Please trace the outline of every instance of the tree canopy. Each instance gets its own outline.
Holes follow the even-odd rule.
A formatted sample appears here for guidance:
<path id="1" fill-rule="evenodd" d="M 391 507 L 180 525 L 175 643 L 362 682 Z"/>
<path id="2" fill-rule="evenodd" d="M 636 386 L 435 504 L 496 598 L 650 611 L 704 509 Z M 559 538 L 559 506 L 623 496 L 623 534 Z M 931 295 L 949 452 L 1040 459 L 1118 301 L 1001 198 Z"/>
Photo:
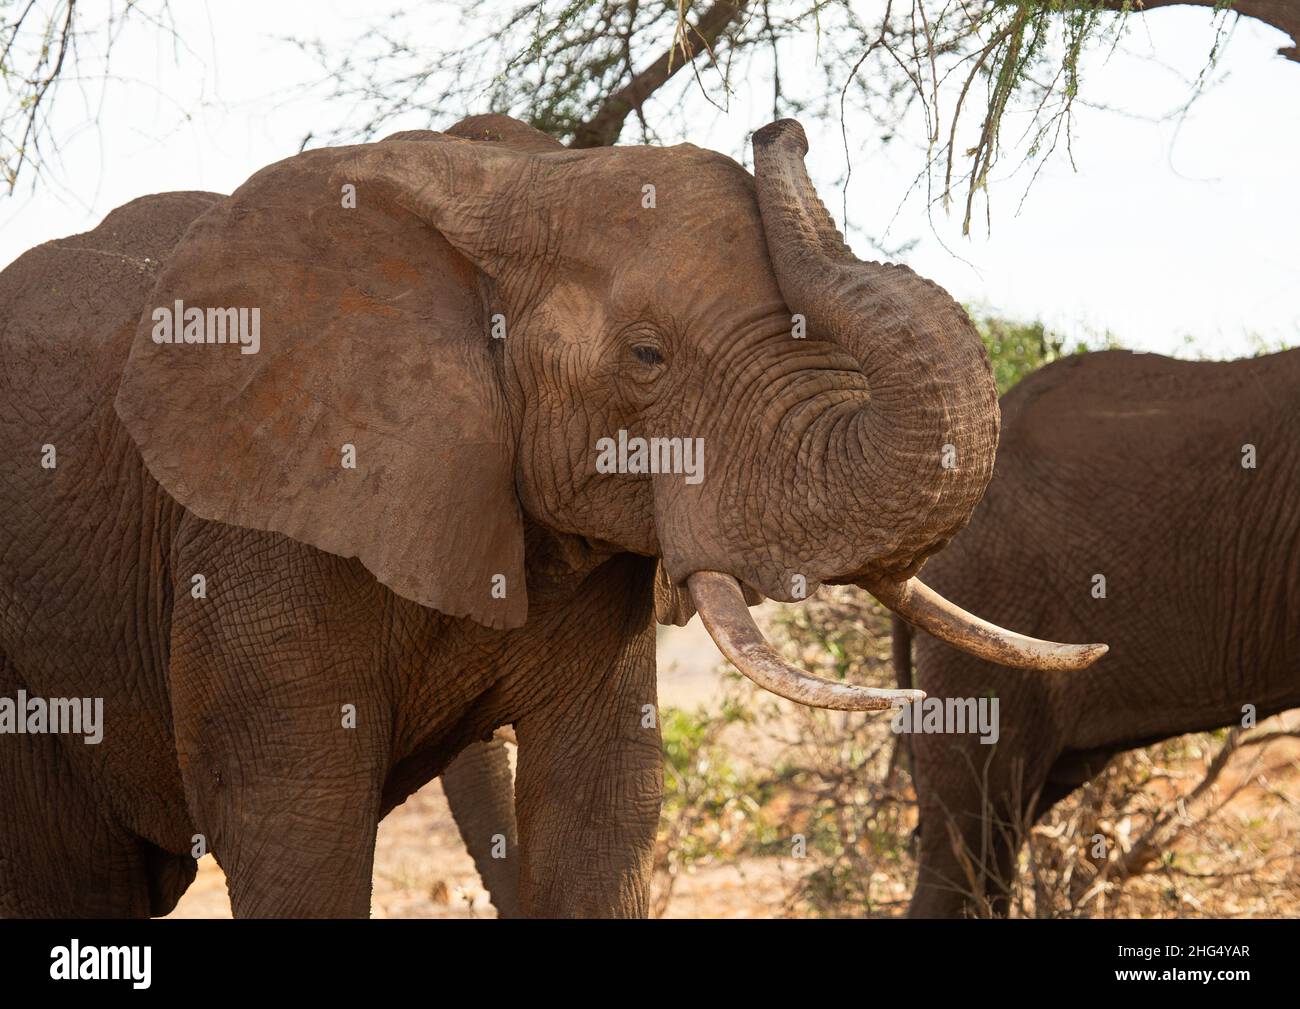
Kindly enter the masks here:
<path id="1" fill-rule="evenodd" d="M 846 130 L 849 121 L 873 126 L 887 142 L 908 113 L 919 110 L 926 156 L 923 177 L 931 200 L 960 203 L 968 230 L 977 198 L 1005 146 L 1032 160 L 1044 157 L 1069 138 L 1072 109 L 1081 89 L 1080 62 L 1085 52 L 1115 43 L 1129 18 L 1176 2 L 1207 8 L 1207 59 L 1211 59 L 1231 13 L 1255 18 L 1300 38 L 1300 0 L 927 0 L 469 0 L 458 9 L 463 29 L 453 34 L 431 30 L 430 7 L 400 7 L 375 19 L 345 52 L 309 37 L 291 41 L 317 58 L 327 92 L 354 113 L 342 125 L 310 135 L 333 142 L 371 138 L 398 116 L 418 110 L 435 127 L 470 111 L 499 111 L 518 116 L 574 147 L 681 139 L 681 107 L 698 96 L 725 108 L 740 81 L 761 82 L 770 94 L 772 118 L 790 115 L 833 120 Z M 166 0 L 120 0 L 88 9 L 81 0 L 0 0 L 0 75 L 7 90 L 0 106 L 0 167 L 9 193 L 57 147 L 49 112 L 62 85 L 88 82 L 79 65 L 86 47 L 106 61 L 123 26 L 133 18 L 175 35 Z M 1003 136 L 1004 116 L 1011 107 L 1033 109 L 1031 129 L 1008 143 Z M 811 47 L 816 73 L 791 74 L 789 65 Z M 1300 63 L 1296 44 L 1278 51 Z"/>
<path id="2" fill-rule="evenodd" d="M 871 4 L 844 0 L 532 0 L 507 4 L 478 0 L 465 7 L 465 30 L 455 43 L 432 51 L 419 27 L 421 12 L 400 10 L 375 23 L 342 58 L 315 42 L 297 40 L 316 54 L 337 97 L 359 109 L 360 118 L 337 131 L 339 139 L 371 138 L 398 114 L 427 109 L 430 127 L 460 109 L 488 109 L 517 116 L 575 147 L 681 139 L 682 103 L 699 95 L 724 108 L 740 81 L 763 81 L 770 91 L 772 119 L 790 115 L 869 123 L 888 140 L 910 110 L 920 109 L 927 157 L 925 176 L 933 200 L 964 202 L 964 225 L 969 230 L 975 202 L 1004 146 L 1001 126 L 1008 108 L 1033 108 L 1033 125 L 1011 145 L 1030 160 L 1044 157 L 1069 138 L 1072 108 L 1080 92 L 1080 61 L 1089 49 L 1114 45 L 1130 18 L 1171 0 L 874 0 Z M 1243 0 L 1236 4 L 1190 1 L 1206 8 L 1207 64 L 1212 61 L 1232 10 L 1300 36 L 1300 0 Z M 793 85 L 789 66 L 811 40 L 818 73 Z M 1290 46 L 1280 52 L 1300 60 L 1300 51 Z"/>

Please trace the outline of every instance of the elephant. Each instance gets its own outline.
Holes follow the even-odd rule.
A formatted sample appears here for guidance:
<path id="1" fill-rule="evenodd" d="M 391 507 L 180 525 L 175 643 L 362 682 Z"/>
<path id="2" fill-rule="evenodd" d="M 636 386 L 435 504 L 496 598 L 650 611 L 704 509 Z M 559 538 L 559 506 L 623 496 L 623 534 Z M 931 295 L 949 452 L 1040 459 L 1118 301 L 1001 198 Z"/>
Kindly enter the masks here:
<path id="1" fill-rule="evenodd" d="M 1002 397 L 1004 425 L 995 474 L 966 531 L 927 567 L 927 581 L 956 601 L 978 601 L 982 613 L 1039 634 L 1067 635 L 1084 626 L 1111 645 L 1107 658 L 1085 671 L 1038 673 L 998 666 L 956 652 L 927 634 L 915 635 L 915 672 L 911 668 L 911 627 L 894 618 L 896 677 L 936 698 L 997 698 L 999 726 L 996 742 L 985 746 L 974 732 L 908 732 L 919 809 L 918 878 L 909 913 L 922 918 L 1005 913 L 1018 836 L 1004 825 L 1032 823 L 1121 752 L 1177 735 L 1241 723 L 1248 710 L 1260 719 L 1300 705 L 1300 349 L 1229 362 L 1187 361 L 1110 349 L 1063 358 L 1034 373 Z"/>
<path id="2" fill-rule="evenodd" d="M 515 860 L 509 857 L 518 847 L 518 829 L 514 805 L 514 777 L 506 747 L 507 740 L 514 742 L 513 734 L 500 729 L 491 740 L 470 742 L 455 758 L 441 775 L 443 790 L 458 831 L 499 918 L 521 918 Z"/>
<path id="3" fill-rule="evenodd" d="M 746 609 L 762 596 L 793 603 L 821 583 L 860 582 L 920 626 L 981 654 L 1053 668 L 1088 665 L 1105 649 L 991 633 L 925 587 L 916 572 L 966 524 L 991 475 L 1000 419 L 987 357 L 968 316 L 943 290 L 904 267 L 856 260 L 818 199 L 803 165 L 808 146 L 799 123 L 781 119 L 753 135 L 754 171 L 694 145 L 569 150 L 522 123 L 494 114 L 367 144 L 308 150 L 260 170 L 228 197 L 187 191 L 143 197 L 114 211 L 93 231 L 36 247 L 0 273 L 0 451 L 8 466 L 0 490 L 0 693 L 34 704 L 102 704 L 102 739 L 76 738 L 74 721 L 0 734 L 0 914 L 139 916 L 166 914 L 194 877 L 196 856 L 211 851 L 224 870 L 235 916 L 363 917 L 369 913 L 375 832 L 381 817 L 499 728 L 512 726 L 519 747 L 509 874 L 522 916 L 644 916 L 662 783 L 654 659 L 655 616 L 680 621 L 697 609 L 721 651 L 758 684 L 802 704 L 884 711 L 917 694 L 824 681 L 790 664 L 765 642 Z M 489 781 L 501 756 L 480 750 Z"/>

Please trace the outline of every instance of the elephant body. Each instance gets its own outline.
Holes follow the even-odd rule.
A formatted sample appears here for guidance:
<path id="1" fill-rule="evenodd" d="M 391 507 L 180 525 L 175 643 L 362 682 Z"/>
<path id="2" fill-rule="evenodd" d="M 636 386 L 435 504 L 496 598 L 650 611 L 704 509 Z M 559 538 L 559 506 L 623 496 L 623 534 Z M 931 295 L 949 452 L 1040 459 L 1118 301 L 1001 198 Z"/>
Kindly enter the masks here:
<path id="1" fill-rule="evenodd" d="M 96 231 L 35 249 L 0 276 L 0 302 L 4 304 L 1 437 L 5 462 L 0 578 L 0 693 L 13 698 L 21 688 L 38 697 L 101 697 L 109 711 L 119 704 L 131 713 L 126 732 L 107 732 L 98 746 L 60 740 L 54 735 L 0 734 L 0 785 L 7 814 L 0 823 L 0 914 L 11 915 L 166 913 L 195 872 L 172 732 L 165 671 L 173 593 L 165 574 L 181 512 L 148 475 L 113 411 L 113 398 L 130 345 L 135 317 L 154 280 L 154 272 L 192 220 L 219 198 L 206 193 L 177 193 L 138 201 L 114 213 Z M 71 582 L 57 585 L 48 575 L 61 565 Z M 53 452 L 47 470 L 38 465 L 45 445 Z M 70 552 L 84 559 L 70 565 Z"/>
<path id="2" fill-rule="evenodd" d="M 106 728 L 98 746 L 54 734 L 0 734 L 0 788 L 6 815 L 0 823 L 0 914 L 28 916 L 160 915 L 170 911 L 195 874 L 195 855 L 212 849 L 227 874 L 236 915 L 367 915 L 374 835 L 378 819 L 450 764 L 467 769 L 447 789 L 468 842 L 495 893 L 525 893 L 535 914 L 627 914 L 643 908 L 661 777 L 658 733 L 641 715 L 654 702 L 652 558 L 558 546 L 546 530 L 530 529 L 530 622 L 520 629 L 500 632 L 420 606 L 379 585 L 361 565 L 284 536 L 205 520 L 182 507 L 153 479 L 113 407 L 140 313 L 172 248 L 195 219 L 223 199 L 215 194 L 177 193 L 143 198 L 112 213 L 96 230 L 33 249 L 2 275 L 5 482 L 0 577 L 0 697 L 103 698 Z M 537 759 L 519 761 L 518 818 L 536 862 L 547 862 L 540 890 L 516 880 L 525 859 L 515 848 L 515 812 L 494 824 L 476 793 L 500 782 L 477 780 L 497 768 L 499 742 L 465 747 L 512 721 Z M 558 788 L 553 775 L 584 759 L 605 765 L 598 795 L 573 782 Z M 596 731 L 559 738 L 574 708 Z M 482 857 L 498 832 L 507 843 L 505 859 Z M 42 446 L 54 446 L 53 468 L 42 468 Z M 579 864 L 571 874 L 545 852 Z"/>
<path id="3" fill-rule="evenodd" d="M 932 697 L 999 698 L 1000 737 L 987 746 L 974 734 L 909 734 L 920 812 L 920 874 L 911 910 L 917 916 L 949 916 L 1002 906 L 1015 854 L 1001 826 L 1034 819 L 1101 769 L 1117 753 L 1174 736 L 1264 717 L 1300 705 L 1300 350 L 1232 362 L 1189 362 L 1112 350 L 1068 358 L 1041 369 L 1002 397 L 1004 425 L 996 472 L 969 528 L 925 568 L 928 581 L 959 604 L 976 604 L 992 619 L 1065 640 L 1083 630 L 1109 644 L 1111 653 L 1091 669 L 1049 673 L 1001 667 L 954 651 L 926 634 L 915 638 L 915 682 Z M 954 853 L 954 830 L 975 869 L 976 883 Z"/>
<path id="4" fill-rule="evenodd" d="M 99 746 L 56 735 L 0 735 L 5 816 L 0 826 L 0 911 L 7 915 L 166 914 L 194 875 L 193 851 L 214 850 L 229 876 L 236 914 L 365 914 L 368 910 L 374 830 L 382 815 L 443 769 L 465 745 L 516 719 L 525 736 L 534 715 L 538 748 L 592 749 L 591 760 L 612 740 L 596 736 L 556 740 L 558 684 L 572 675 L 590 691 L 563 691 L 563 705 L 582 704 L 591 720 L 636 729 L 608 784 L 657 797 L 658 734 L 641 728 L 640 706 L 654 703 L 652 615 L 648 600 L 654 561 L 624 554 L 570 574 L 553 561 L 551 585 L 537 586 L 529 627 L 502 633 L 438 614 L 385 590 L 357 564 L 279 535 L 202 520 L 179 506 L 153 481 L 112 408 L 136 320 L 158 268 L 191 220 L 219 198 L 206 194 L 170 194 L 139 201 L 115 212 L 94 232 L 42 247 L 6 275 L 4 456 L 12 466 L 4 484 L 3 697 L 104 698 L 108 725 Z M 658 812 L 651 797 L 629 808 L 642 816 L 603 823 L 582 807 L 597 797 L 569 791 L 552 795 L 546 771 L 524 760 L 520 768 L 520 818 L 527 832 L 531 788 L 548 792 L 532 826 L 560 818 L 589 866 L 601 857 L 647 859 Z M 578 889 L 542 906 L 552 911 L 618 912 L 581 894 Z M 35 465 L 45 444 L 56 446 L 54 469 Z M 204 576 L 206 598 L 193 598 L 195 574 Z M 233 661 L 248 672 L 235 680 L 221 666 Z M 348 704 L 355 708 L 355 728 L 343 727 Z M 482 831 L 508 833 L 506 821 Z"/>
<path id="5" fill-rule="evenodd" d="M 145 197 L 114 212 L 95 230 L 33 249 L 0 275 L 0 455 L 0 696 L 101 699 L 104 738 L 93 746 L 68 733 L 0 734 L 0 913 L 30 915 L 143 915 L 167 912 L 193 876 L 195 856 L 211 850 L 225 871 L 236 915 L 342 916 L 368 913 L 375 829 L 385 813 L 443 770 L 472 853 L 511 914 L 644 915 L 662 782 L 654 661 L 655 614 L 683 623 L 697 607 L 716 642 L 746 675 L 786 697 L 847 710 L 884 709 L 907 693 L 823 682 L 789 665 L 761 639 L 745 607 L 763 595 L 792 602 L 823 582 L 860 582 L 952 640 L 988 644 L 911 575 L 966 523 L 990 476 L 1000 420 L 988 362 L 970 319 L 942 290 L 903 267 L 854 259 L 807 180 L 803 129 L 786 119 L 755 133 L 755 173 L 692 145 L 572 151 L 508 117 L 483 115 L 443 132 L 402 133 L 375 144 L 307 151 L 260 170 L 228 197 L 193 192 Z M 690 438 L 705 448 L 701 471 L 599 467 L 601 443 Z M 503 753 L 478 743 L 509 723 L 519 743 L 512 823 Z M 1077 665 L 1097 655 L 1038 642 L 1024 655 Z"/>

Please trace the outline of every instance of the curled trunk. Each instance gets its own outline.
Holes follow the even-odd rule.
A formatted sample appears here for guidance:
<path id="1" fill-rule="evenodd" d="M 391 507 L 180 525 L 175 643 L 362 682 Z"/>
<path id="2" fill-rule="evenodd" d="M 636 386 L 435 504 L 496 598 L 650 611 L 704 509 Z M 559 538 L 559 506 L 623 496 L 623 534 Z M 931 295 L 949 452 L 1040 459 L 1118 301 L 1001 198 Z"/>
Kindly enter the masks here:
<path id="1" fill-rule="evenodd" d="M 804 316 L 810 333 L 850 351 L 860 365 L 868 387 L 869 401 L 838 427 L 838 442 L 830 454 L 838 464 L 824 473 L 832 495 L 854 522 L 863 522 L 863 555 L 844 560 L 854 574 L 836 580 L 857 582 L 909 622 L 970 653 L 999 663 L 1049 670 L 1084 669 L 1107 651 L 1103 644 L 1065 645 L 1029 638 L 988 623 L 945 600 L 911 575 L 967 523 L 991 477 L 1001 421 L 995 387 L 984 346 L 965 311 L 942 289 L 904 266 L 858 261 L 816 194 L 803 162 L 808 146 L 800 124 L 782 119 L 758 131 L 753 138 L 757 195 L 770 256 L 781 292 L 792 312 Z"/>
<path id="2" fill-rule="evenodd" d="M 981 340 L 963 309 L 939 287 L 903 266 L 859 261 L 853 256 L 815 192 L 802 161 L 808 146 L 801 126 L 792 120 L 781 120 L 758 131 L 754 138 L 756 191 L 775 275 L 790 311 L 805 317 L 809 335 L 834 342 L 855 355 L 869 388 L 869 402 L 839 432 L 838 466 L 826 478 L 848 484 L 831 490 L 839 499 L 860 501 L 872 522 L 869 564 L 860 575 L 911 575 L 927 555 L 942 547 L 966 522 L 990 479 L 1000 425 L 996 391 Z"/>

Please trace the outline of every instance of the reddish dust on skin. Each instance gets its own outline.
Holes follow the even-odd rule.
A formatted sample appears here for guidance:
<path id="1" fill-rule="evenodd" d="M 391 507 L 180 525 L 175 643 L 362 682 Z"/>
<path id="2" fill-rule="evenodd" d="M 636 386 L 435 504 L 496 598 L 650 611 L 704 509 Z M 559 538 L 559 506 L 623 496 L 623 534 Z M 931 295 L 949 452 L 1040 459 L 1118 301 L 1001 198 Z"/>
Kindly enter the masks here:
<path id="1" fill-rule="evenodd" d="M 362 314 L 398 318 L 401 314 L 395 309 L 374 300 L 355 288 L 345 288 L 339 293 L 337 307 L 340 314 L 346 317 Z"/>
<path id="2" fill-rule="evenodd" d="M 412 264 L 396 259 L 385 259 L 375 263 L 376 267 L 385 278 L 394 285 L 402 283 L 415 284 L 421 282 L 422 278 L 419 272 Z"/>

